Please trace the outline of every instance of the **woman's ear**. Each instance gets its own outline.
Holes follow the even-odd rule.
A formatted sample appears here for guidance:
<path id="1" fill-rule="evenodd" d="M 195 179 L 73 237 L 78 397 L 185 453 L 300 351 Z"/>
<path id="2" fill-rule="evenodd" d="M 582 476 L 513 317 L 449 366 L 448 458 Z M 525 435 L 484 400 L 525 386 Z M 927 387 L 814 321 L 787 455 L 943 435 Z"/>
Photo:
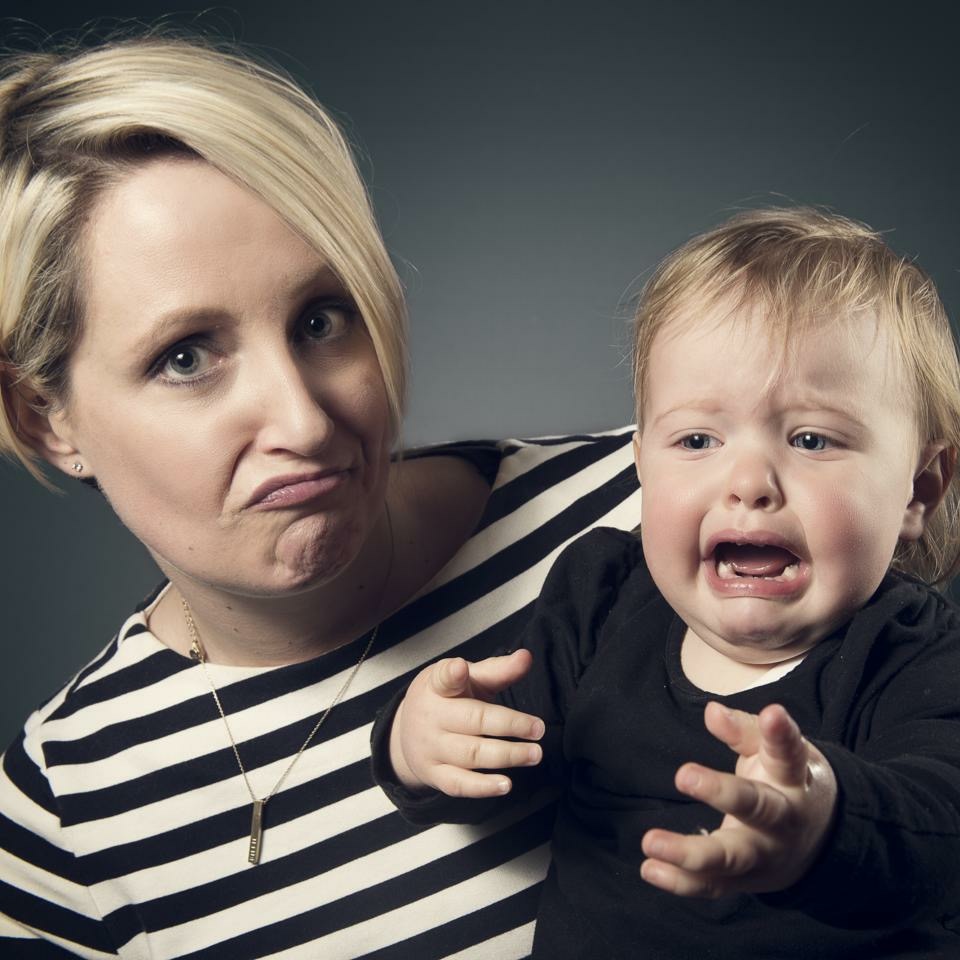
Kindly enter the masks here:
<path id="1" fill-rule="evenodd" d="M 14 433 L 42 459 L 71 476 L 76 477 L 84 472 L 85 463 L 72 438 L 72 432 L 65 411 L 54 404 L 26 382 L 13 383 L 8 378 L 8 372 L 0 368 L 1 385 L 4 405 L 7 409 L 8 421 Z"/>
<path id="2" fill-rule="evenodd" d="M 943 442 L 938 441 L 926 445 L 921 452 L 913 482 L 912 497 L 905 510 L 900 536 L 902 540 L 913 541 L 918 540 L 924 532 L 927 522 L 942 500 L 950 485 L 957 464 L 957 450 Z"/>

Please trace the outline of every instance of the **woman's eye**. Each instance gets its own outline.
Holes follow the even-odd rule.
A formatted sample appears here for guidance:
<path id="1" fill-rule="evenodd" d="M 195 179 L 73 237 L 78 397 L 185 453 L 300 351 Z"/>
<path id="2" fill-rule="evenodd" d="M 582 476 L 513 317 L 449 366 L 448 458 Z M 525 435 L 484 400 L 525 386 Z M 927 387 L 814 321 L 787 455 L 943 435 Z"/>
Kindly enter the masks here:
<path id="1" fill-rule="evenodd" d="M 344 303 L 327 303 L 313 306 L 304 313 L 299 322 L 299 331 L 304 338 L 312 340 L 325 340 L 334 338 L 344 333 L 349 326 L 354 316 L 353 308 Z"/>
<path id="2" fill-rule="evenodd" d="M 829 442 L 827 438 L 818 433 L 808 431 L 800 433 L 791 438 L 791 443 L 794 447 L 810 452 L 819 452 L 826 449 Z"/>
<path id="3" fill-rule="evenodd" d="M 188 382 L 202 377 L 210 368 L 212 361 L 209 350 L 198 343 L 182 343 L 176 345 L 161 357 L 156 367 L 158 375 L 162 378 L 174 382 Z"/>
<path id="4" fill-rule="evenodd" d="M 719 441 L 716 438 L 706 434 L 698 433 L 694 433 L 681 438 L 679 445 L 685 449 L 698 451 L 708 449 L 718 445 Z"/>

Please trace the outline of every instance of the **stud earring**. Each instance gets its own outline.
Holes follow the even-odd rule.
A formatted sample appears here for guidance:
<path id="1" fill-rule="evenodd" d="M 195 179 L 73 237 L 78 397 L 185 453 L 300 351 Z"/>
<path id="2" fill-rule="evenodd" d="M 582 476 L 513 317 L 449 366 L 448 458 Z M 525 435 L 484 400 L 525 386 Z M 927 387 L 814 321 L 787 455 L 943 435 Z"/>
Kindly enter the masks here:
<path id="1" fill-rule="evenodd" d="M 75 461 L 72 466 L 73 471 L 78 474 L 82 473 L 83 469 L 84 469 L 83 464 L 79 461 Z"/>

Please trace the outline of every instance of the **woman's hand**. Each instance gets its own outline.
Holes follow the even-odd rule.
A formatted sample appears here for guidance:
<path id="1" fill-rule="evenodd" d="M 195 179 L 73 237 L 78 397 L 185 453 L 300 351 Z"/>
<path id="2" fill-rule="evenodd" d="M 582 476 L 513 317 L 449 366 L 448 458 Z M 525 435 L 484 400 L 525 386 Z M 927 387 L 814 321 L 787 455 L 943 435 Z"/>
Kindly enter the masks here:
<path id="1" fill-rule="evenodd" d="M 719 828 L 710 834 L 688 836 L 657 829 L 646 832 L 641 846 L 648 859 L 641 864 L 641 876 L 656 887 L 683 896 L 718 897 L 737 892 L 761 893 L 783 890 L 802 878 L 820 851 L 832 819 L 837 797 L 837 783 L 832 769 L 821 752 L 803 738 L 798 727 L 782 705 L 769 705 L 758 715 L 731 710 L 712 702 L 704 713 L 708 731 L 740 755 L 733 776 L 689 762 L 676 772 L 677 790 L 726 814 Z"/>
<path id="2" fill-rule="evenodd" d="M 432 788 L 454 797 L 487 797 L 505 794 L 511 789 L 511 779 L 501 774 L 483 774 L 474 771 L 536 765 L 543 755 L 539 745 L 498 739 L 506 736 L 535 741 L 543 737 L 544 725 L 541 719 L 489 702 L 494 695 L 526 675 L 533 660 L 528 650 L 520 649 L 508 656 L 489 658 L 473 664 L 461 658 L 442 660 L 421 671 L 411 684 L 396 713 L 391 731 L 390 755 L 395 774 L 403 785 L 412 790 Z"/>

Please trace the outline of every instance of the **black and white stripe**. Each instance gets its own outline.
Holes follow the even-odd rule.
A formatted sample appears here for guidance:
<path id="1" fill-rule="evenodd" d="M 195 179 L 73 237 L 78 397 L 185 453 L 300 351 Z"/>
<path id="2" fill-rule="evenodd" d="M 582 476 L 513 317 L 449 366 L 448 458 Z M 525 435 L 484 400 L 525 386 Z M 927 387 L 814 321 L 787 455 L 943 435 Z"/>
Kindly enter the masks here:
<path id="1" fill-rule="evenodd" d="M 598 523 L 629 529 L 639 521 L 639 499 L 628 430 L 602 435 L 500 443 L 500 469 L 485 513 L 473 537 L 422 593 L 382 625 L 375 647 L 348 692 L 267 808 L 262 863 L 254 868 L 245 862 L 251 805 L 201 670 L 153 638 L 142 611 L 132 616 L 106 651 L 28 721 L 24 734 L 5 754 L 0 775 L 0 955 L 15 957 L 71 956 L 240 960 L 244 958 L 519 958 L 529 953 L 539 883 L 546 869 L 551 810 L 543 798 L 481 827 L 444 825 L 423 830 L 405 823 L 370 779 L 368 739 L 375 712 L 429 660 L 454 653 L 476 660 L 513 642 L 556 554 L 573 538 Z M 209 665 L 256 792 L 260 796 L 275 782 L 356 661 L 363 638 L 316 660 L 274 669 Z"/>

